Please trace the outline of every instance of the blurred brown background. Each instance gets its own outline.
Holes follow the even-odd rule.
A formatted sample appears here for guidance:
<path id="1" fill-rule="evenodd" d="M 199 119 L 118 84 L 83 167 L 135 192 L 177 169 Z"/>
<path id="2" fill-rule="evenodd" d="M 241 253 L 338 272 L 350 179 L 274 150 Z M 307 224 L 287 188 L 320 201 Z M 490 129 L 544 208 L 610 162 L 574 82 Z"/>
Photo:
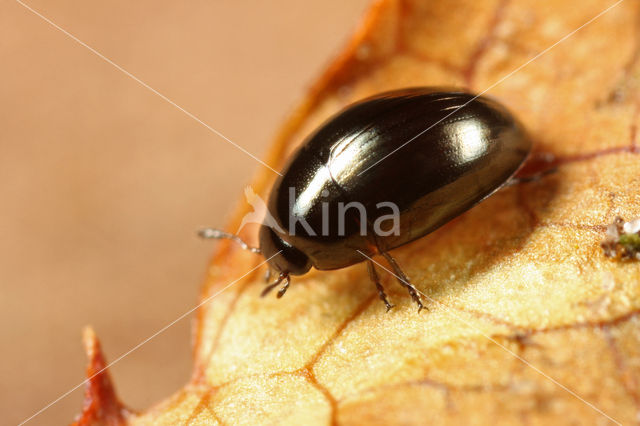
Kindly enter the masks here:
<path id="1" fill-rule="evenodd" d="M 258 163 L 14 1 L 0 3 L 0 198 L 3 207 L 0 223 L 0 332 L 2 359 L 0 366 L 0 411 L 4 423 L 19 423 L 83 380 L 86 359 L 80 341 L 82 326 L 93 324 L 111 361 L 194 306 L 214 244 L 197 240 L 194 231 L 203 225 L 223 226 L 257 167 Z M 354 28 L 368 0 L 190 1 L 30 1 L 26 3 L 258 157 L 262 157 L 277 127 Z M 190 316 L 111 368 L 120 397 L 131 407 L 141 409 L 172 393 L 190 377 Z M 47 425 L 68 423 L 80 409 L 83 389 L 79 389 L 28 423 Z"/>

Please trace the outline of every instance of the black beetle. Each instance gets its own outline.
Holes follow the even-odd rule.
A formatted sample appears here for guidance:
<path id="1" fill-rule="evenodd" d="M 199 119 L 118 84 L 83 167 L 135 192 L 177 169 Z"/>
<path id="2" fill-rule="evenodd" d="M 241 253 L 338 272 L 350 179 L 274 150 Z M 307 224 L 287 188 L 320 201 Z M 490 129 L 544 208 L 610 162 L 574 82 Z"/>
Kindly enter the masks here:
<path id="1" fill-rule="evenodd" d="M 264 289 L 263 296 L 284 280 L 278 298 L 286 292 L 292 275 L 304 275 L 312 266 L 320 270 L 338 269 L 367 260 L 370 276 L 387 308 L 391 308 L 372 262 L 365 256 L 384 255 L 421 310 L 423 306 L 419 295 L 388 251 L 428 234 L 492 194 L 507 182 L 521 166 L 531 151 L 531 141 L 520 122 L 495 100 L 456 89 L 424 87 L 399 90 L 383 93 L 351 105 L 328 120 L 306 140 L 293 156 L 272 189 L 268 204 L 269 223 L 263 222 L 259 234 L 260 248 L 251 248 L 234 235 L 212 229 L 201 230 L 201 235 L 208 238 L 231 238 L 241 242 L 243 246 L 268 258 L 270 266 L 279 273 L 277 280 Z M 384 219 L 393 226 L 382 229 Z"/>

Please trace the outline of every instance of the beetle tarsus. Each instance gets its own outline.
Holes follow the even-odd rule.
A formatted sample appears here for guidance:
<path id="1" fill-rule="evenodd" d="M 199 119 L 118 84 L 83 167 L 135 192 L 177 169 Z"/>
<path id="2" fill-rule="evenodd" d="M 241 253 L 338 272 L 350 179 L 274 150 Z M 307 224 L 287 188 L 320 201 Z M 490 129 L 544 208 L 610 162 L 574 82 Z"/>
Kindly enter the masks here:
<path id="1" fill-rule="evenodd" d="M 286 292 L 289 287 L 290 283 L 290 278 L 288 274 L 287 274 L 284 279 L 285 279 L 285 282 L 281 289 L 279 290 L 277 294 L 277 298 L 281 298 Z"/>
<path id="2" fill-rule="evenodd" d="M 374 283 L 378 292 L 380 300 L 382 300 L 386 307 L 386 312 L 389 312 L 394 306 L 388 300 L 387 296 L 381 283 L 372 261 L 368 259 L 367 266 L 369 273 L 370 278 Z"/>
<path id="3" fill-rule="evenodd" d="M 280 273 L 276 281 L 264 288 L 262 292 L 261 293 L 261 297 L 265 297 L 268 294 L 276 287 L 285 279 L 287 279 L 287 283 L 284 285 L 288 287 L 289 278 L 288 280 L 288 274 L 284 273 Z"/>
<path id="4" fill-rule="evenodd" d="M 418 307 L 418 314 L 425 308 L 423 304 L 419 293 L 416 287 L 411 283 L 406 275 L 399 266 L 393 257 L 389 254 L 383 251 L 381 253 L 393 268 L 396 277 L 400 283 L 402 285 L 406 288 L 412 298 Z"/>

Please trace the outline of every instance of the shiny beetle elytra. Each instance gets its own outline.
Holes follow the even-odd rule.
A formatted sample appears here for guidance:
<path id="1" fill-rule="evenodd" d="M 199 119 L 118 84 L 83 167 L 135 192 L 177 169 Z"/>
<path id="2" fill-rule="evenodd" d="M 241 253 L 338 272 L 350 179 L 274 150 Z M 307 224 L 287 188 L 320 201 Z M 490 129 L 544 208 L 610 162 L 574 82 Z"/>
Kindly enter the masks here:
<path id="1" fill-rule="evenodd" d="M 531 142 L 520 122 L 495 100 L 456 89 L 427 87 L 405 89 L 384 93 L 353 104 L 328 120 L 307 139 L 293 156 L 272 189 L 268 203 L 268 211 L 277 226 L 261 224 L 258 248 L 243 246 L 268 258 L 270 267 L 279 273 L 277 279 L 263 290 L 263 295 L 284 281 L 277 297 L 284 295 L 290 283 L 290 275 L 302 275 L 312 267 L 322 270 L 338 269 L 367 260 L 370 274 L 387 309 L 391 308 L 372 262 L 365 256 L 382 255 L 389 263 L 421 310 L 423 306 L 419 295 L 388 251 L 428 234 L 492 194 L 507 182 L 521 166 L 531 151 Z M 374 222 L 382 217 L 381 202 L 396 205 L 398 215 L 394 218 L 395 232 L 373 232 Z M 200 235 L 210 238 L 231 238 L 241 242 L 237 236 L 213 229 L 204 229 Z M 345 210 L 345 205 L 356 206 Z"/>

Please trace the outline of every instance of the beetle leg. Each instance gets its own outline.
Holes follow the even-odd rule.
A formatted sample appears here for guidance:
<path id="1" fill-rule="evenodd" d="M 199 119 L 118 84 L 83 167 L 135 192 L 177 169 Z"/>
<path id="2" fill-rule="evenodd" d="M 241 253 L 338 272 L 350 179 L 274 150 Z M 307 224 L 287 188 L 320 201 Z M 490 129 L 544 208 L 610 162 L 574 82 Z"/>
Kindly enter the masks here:
<path id="1" fill-rule="evenodd" d="M 555 156 L 549 153 L 533 153 L 527 163 L 532 165 L 535 171 L 531 174 L 522 176 L 513 176 L 502 186 L 507 187 L 523 183 L 538 181 L 545 176 L 556 172 L 558 168 Z"/>
<path id="2" fill-rule="evenodd" d="M 398 280 L 408 291 L 412 298 L 418 306 L 418 313 L 424 308 L 419 293 L 415 286 L 411 283 L 406 275 L 399 266 L 393 257 L 389 254 L 387 252 L 381 251 L 381 253 L 389 263 L 392 267 Z"/>
<path id="3" fill-rule="evenodd" d="M 264 289 L 261 293 L 261 297 L 265 297 L 271 290 L 277 286 L 286 278 L 288 279 L 288 274 L 284 273 L 280 273 L 276 281 L 264 288 Z"/>
<path id="4" fill-rule="evenodd" d="M 266 271 L 264 279 L 266 283 L 268 283 L 271 277 L 271 268 L 269 267 L 267 267 L 267 271 Z"/>
<path id="5" fill-rule="evenodd" d="M 387 313 L 395 305 L 390 304 L 387 298 L 387 296 L 381 283 L 378 275 L 375 269 L 373 262 L 370 260 L 367 261 L 367 266 L 370 278 L 374 283 L 377 289 L 379 297 L 385 303 L 386 308 Z"/>
<path id="6" fill-rule="evenodd" d="M 553 167 L 531 175 L 519 177 L 513 177 L 507 181 L 504 185 L 504 187 L 514 186 L 523 183 L 534 182 L 539 180 L 545 176 L 549 174 L 555 173 L 558 169 L 557 167 Z"/>
<path id="7" fill-rule="evenodd" d="M 284 279 L 285 279 L 285 282 L 281 289 L 279 290 L 277 294 L 277 298 L 281 298 L 286 292 L 289 287 L 290 283 L 290 278 L 288 274 L 287 274 Z"/>

